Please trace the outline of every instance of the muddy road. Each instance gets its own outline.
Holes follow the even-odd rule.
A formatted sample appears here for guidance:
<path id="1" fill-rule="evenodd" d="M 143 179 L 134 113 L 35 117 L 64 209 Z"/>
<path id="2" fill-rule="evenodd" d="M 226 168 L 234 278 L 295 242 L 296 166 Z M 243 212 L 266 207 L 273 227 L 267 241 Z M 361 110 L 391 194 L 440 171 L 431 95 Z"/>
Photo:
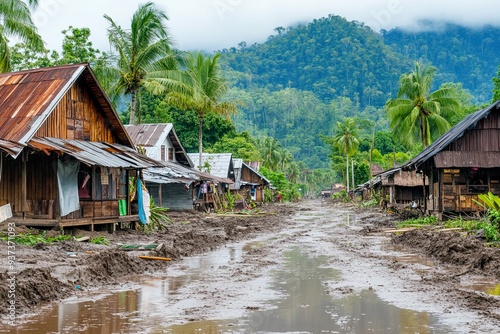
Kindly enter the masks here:
<path id="1" fill-rule="evenodd" d="M 140 262 L 114 267 L 115 271 L 122 268 L 120 275 L 113 275 L 112 286 L 86 276 L 82 288 L 76 289 L 68 282 L 60 288 L 68 290 L 64 300 L 34 307 L 35 315 L 19 316 L 15 328 L 3 323 L 0 327 L 1 333 L 286 333 L 498 333 L 500 302 L 494 292 L 499 283 L 496 276 L 488 276 L 466 264 L 448 264 L 422 254 L 425 250 L 415 235 L 413 242 L 420 246 L 412 249 L 409 241 L 383 231 L 382 227 L 391 225 L 395 218 L 377 209 L 362 209 L 337 203 L 317 200 L 293 204 L 293 210 L 277 211 L 265 229 L 254 222 L 229 218 L 223 229 L 211 218 L 199 225 L 199 229 L 214 228 L 209 237 L 192 227 L 189 233 L 206 237 L 192 237 L 190 243 L 171 248 L 171 253 L 177 253 L 174 261 L 166 266 L 155 264 L 145 274 Z M 193 255 L 180 247 L 206 250 Z M 217 247 L 212 247 L 212 238 L 221 238 Z M 63 269 L 59 281 L 70 272 Z M 428 241 L 432 236 L 420 236 Z M 88 272 L 88 263 L 82 264 Z"/>

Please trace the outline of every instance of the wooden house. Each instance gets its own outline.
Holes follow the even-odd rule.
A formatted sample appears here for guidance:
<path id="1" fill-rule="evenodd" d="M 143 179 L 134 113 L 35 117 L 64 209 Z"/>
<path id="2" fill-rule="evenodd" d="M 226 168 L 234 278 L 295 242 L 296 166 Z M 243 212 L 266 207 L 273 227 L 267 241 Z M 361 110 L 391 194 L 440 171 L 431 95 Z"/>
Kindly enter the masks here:
<path id="1" fill-rule="evenodd" d="M 484 109 L 475 112 L 467 116 L 463 120 L 425 149 L 413 159 L 403 166 L 404 169 L 415 170 L 427 175 L 429 188 L 429 192 L 426 196 L 426 208 L 428 212 L 440 215 L 449 212 L 476 212 L 484 209 L 476 203 L 479 194 L 483 194 L 489 191 L 500 196 L 500 100 Z"/>
<path id="2" fill-rule="evenodd" d="M 144 148 L 148 156 L 163 163 L 161 167 L 151 168 L 144 171 L 144 179 L 146 182 L 146 186 L 156 205 L 167 208 L 171 210 L 193 210 L 193 198 L 194 186 L 196 182 L 201 180 L 202 176 L 193 167 L 193 163 L 189 158 L 178 137 L 175 131 L 172 123 L 125 125 L 126 129 L 135 145 Z"/>
<path id="3" fill-rule="evenodd" d="M 426 176 L 413 170 L 403 170 L 400 166 L 383 172 L 375 176 L 374 179 L 371 183 L 371 187 L 389 205 L 396 205 L 400 204 L 404 205 L 412 203 L 419 206 L 423 206 L 424 194 L 424 184 L 428 184 L 422 179 Z"/>
<path id="4" fill-rule="evenodd" d="M 95 225 L 106 224 L 113 231 L 117 223 L 138 221 L 138 215 L 132 212 L 129 193 L 129 177 L 138 175 L 138 171 L 158 164 L 157 162 L 137 153 L 116 112 L 102 89 L 88 64 L 71 65 L 0 74 L 0 205 L 8 205 L 12 213 L 11 221 L 29 226 L 61 227 L 87 225 L 92 229 Z"/>
<path id="5" fill-rule="evenodd" d="M 204 173 L 204 175 L 208 176 L 213 180 L 203 180 L 196 185 L 195 192 L 195 206 L 205 208 L 216 208 L 217 204 L 227 191 L 230 191 L 229 186 L 235 182 L 233 159 L 231 153 L 203 153 L 201 163 L 199 160 L 199 153 L 188 153 L 189 158 L 193 161 L 195 168 L 199 168 L 201 166 L 200 172 Z"/>
<path id="6" fill-rule="evenodd" d="M 270 181 L 248 164 L 244 163 L 242 159 L 233 159 L 233 166 L 235 181 L 230 187 L 231 191 L 240 194 L 242 198 L 248 201 L 252 201 L 258 203 L 264 203 L 264 190 L 270 187 Z"/>

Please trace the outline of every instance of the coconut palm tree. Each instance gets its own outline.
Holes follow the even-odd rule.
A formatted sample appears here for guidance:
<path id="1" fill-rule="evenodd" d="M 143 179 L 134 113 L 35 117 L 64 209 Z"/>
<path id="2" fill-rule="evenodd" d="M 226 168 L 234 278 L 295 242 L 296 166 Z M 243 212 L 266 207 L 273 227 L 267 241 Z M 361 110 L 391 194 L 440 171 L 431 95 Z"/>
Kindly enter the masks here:
<path id="1" fill-rule="evenodd" d="M 151 2 L 139 6 L 132 18 L 130 29 L 124 29 L 113 21 L 108 15 L 103 15 L 110 25 L 108 29 L 108 37 L 111 47 L 118 53 L 113 65 L 97 70 L 98 75 L 112 79 L 106 90 L 113 100 L 123 94 L 131 95 L 130 108 L 130 124 L 136 124 L 138 94 L 142 88 L 154 95 L 165 93 L 172 89 L 180 89 L 181 73 L 177 70 L 178 58 L 171 48 L 171 40 L 164 22 L 168 20 L 167 15 Z"/>
<path id="2" fill-rule="evenodd" d="M 340 152 L 346 154 L 346 179 L 347 191 L 349 191 L 349 156 L 352 156 L 357 150 L 359 143 L 358 137 L 359 133 L 359 130 L 354 119 L 350 118 L 346 118 L 343 123 L 337 121 L 337 128 L 332 143 L 338 148 Z"/>
<path id="3" fill-rule="evenodd" d="M 276 170 L 279 164 L 280 158 L 280 153 L 282 148 L 279 142 L 275 138 L 271 137 L 266 137 L 257 140 L 257 145 L 263 160 L 262 163 L 263 167 L 273 170 Z"/>
<path id="4" fill-rule="evenodd" d="M 237 111 L 237 101 L 222 101 L 228 89 L 227 84 L 221 73 L 220 67 L 218 62 L 220 54 L 216 53 L 213 57 L 205 56 L 201 53 L 192 53 L 187 56 L 185 73 L 187 78 L 182 79 L 185 86 L 185 91 L 176 91 L 169 93 L 166 101 L 182 110 L 194 110 L 197 114 L 199 122 L 198 126 L 199 134 L 199 160 L 201 165 L 203 148 L 203 125 L 204 117 L 211 112 L 226 117 L 228 117 Z"/>
<path id="5" fill-rule="evenodd" d="M 30 8 L 35 9 L 38 5 L 38 0 L 30 0 L 26 2 L 19 0 L 0 0 L 0 72 L 7 72 L 11 70 L 11 55 L 8 43 L 10 37 L 18 38 L 21 42 L 34 49 L 40 50 L 44 47 L 42 39 L 38 33 L 36 28 L 32 20 L 31 15 Z"/>
<path id="6" fill-rule="evenodd" d="M 460 104 L 456 90 L 451 87 L 444 87 L 430 93 L 432 83 L 437 69 L 429 65 L 425 65 L 420 62 L 415 62 L 415 67 L 413 72 L 407 74 L 403 74 L 400 78 L 400 87 L 396 99 L 389 99 L 386 105 L 387 115 L 391 122 L 391 126 L 394 136 L 409 147 L 413 145 L 418 137 L 424 148 L 428 146 L 437 138 L 449 130 L 451 126 L 449 121 L 456 111 L 460 108 Z"/>

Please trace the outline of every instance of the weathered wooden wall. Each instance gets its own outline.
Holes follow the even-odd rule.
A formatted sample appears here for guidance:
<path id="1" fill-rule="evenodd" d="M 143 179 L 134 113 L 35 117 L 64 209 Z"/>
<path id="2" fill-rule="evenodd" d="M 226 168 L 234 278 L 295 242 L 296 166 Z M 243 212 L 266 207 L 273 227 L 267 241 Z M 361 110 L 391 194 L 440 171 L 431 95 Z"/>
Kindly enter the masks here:
<path id="1" fill-rule="evenodd" d="M 457 139 L 449 146 L 448 150 L 457 151 L 478 151 L 483 152 L 494 151 L 498 151 L 500 146 L 500 114 L 498 113 L 492 113 L 487 117 L 480 120 L 477 124 L 475 128 L 468 131 L 462 137 Z"/>
<path id="2" fill-rule="evenodd" d="M 52 113 L 36 133 L 35 136 L 42 137 L 49 137 L 65 139 L 88 140 L 86 141 L 115 143 L 118 141 L 97 103 L 92 97 L 91 93 L 81 77 L 69 90 L 62 98 Z"/>

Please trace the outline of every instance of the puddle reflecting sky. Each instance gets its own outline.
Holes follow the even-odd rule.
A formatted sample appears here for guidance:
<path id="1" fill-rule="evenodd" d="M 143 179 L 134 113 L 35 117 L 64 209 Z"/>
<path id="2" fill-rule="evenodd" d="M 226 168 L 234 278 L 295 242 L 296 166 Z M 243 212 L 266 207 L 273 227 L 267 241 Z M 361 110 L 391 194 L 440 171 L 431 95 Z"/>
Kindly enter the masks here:
<path id="1" fill-rule="evenodd" d="M 181 302 L 178 291 L 191 281 L 202 280 L 206 272 L 214 270 L 218 266 L 228 265 L 241 257 L 243 253 L 255 247 L 259 247 L 259 243 L 248 243 L 237 248 L 231 247 L 223 248 L 200 257 L 188 259 L 182 268 L 175 277 L 151 279 L 141 285 L 140 289 L 116 292 L 97 300 L 78 301 L 72 300 L 60 303 L 47 312 L 32 319 L 28 322 L 13 328 L 1 329 L 0 333 L 86 333 L 90 334 L 127 333 L 243 333 L 269 332 L 282 333 L 288 332 L 301 333 L 450 333 L 449 328 L 441 327 L 434 316 L 427 313 L 397 308 L 384 302 L 378 298 L 375 291 L 367 290 L 357 294 L 347 294 L 344 298 L 336 299 L 329 295 L 324 282 L 341 280 L 339 272 L 327 266 L 329 257 L 310 257 L 299 248 L 293 248 L 284 254 L 282 269 L 273 273 L 273 289 L 281 292 L 287 297 L 271 302 L 271 308 L 264 310 L 249 310 L 248 315 L 239 319 L 196 321 L 181 325 L 170 326 L 168 306 Z"/>
<path id="2" fill-rule="evenodd" d="M 282 333 L 286 332 L 305 333 L 449 333 L 450 329 L 439 325 L 436 318 L 428 313 L 402 309 L 388 304 L 379 299 L 374 291 L 370 290 L 363 291 L 359 294 L 349 294 L 345 298 L 335 299 L 330 296 L 322 282 L 326 280 L 337 280 L 341 279 L 338 272 L 330 268 L 324 268 L 327 258 L 311 258 L 297 248 L 286 253 L 286 263 L 287 270 L 276 272 L 276 288 L 284 291 L 288 297 L 275 303 L 275 308 L 270 310 L 252 312 L 245 320 L 245 325 L 238 328 L 248 332 L 269 332 Z"/>

